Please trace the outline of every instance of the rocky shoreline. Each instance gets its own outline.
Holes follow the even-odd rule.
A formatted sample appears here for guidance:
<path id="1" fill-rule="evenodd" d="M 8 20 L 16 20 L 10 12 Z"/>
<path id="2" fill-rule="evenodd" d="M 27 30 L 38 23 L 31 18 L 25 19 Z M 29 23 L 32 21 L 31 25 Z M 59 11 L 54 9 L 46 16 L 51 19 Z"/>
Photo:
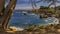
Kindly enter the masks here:
<path id="1" fill-rule="evenodd" d="M 22 31 L 12 31 L 12 32 L 0 31 L 0 34 L 60 34 L 60 24 L 55 25 L 51 24 L 52 25 L 47 26 L 35 27 L 27 29 L 25 29 Z"/>

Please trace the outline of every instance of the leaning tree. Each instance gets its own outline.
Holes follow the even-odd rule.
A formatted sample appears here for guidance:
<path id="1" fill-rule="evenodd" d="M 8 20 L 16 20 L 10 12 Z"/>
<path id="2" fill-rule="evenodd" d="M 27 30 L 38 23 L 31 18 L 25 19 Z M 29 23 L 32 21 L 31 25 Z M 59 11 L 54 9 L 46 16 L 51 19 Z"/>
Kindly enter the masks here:
<path id="1" fill-rule="evenodd" d="M 0 0 L 0 31 L 4 31 L 4 30 L 8 29 L 8 25 L 13 12 L 16 5 L 17 0 L 10 0 L 10 1 L 6 7 L 5 8 L 5 4 L 7 0 Z"/>

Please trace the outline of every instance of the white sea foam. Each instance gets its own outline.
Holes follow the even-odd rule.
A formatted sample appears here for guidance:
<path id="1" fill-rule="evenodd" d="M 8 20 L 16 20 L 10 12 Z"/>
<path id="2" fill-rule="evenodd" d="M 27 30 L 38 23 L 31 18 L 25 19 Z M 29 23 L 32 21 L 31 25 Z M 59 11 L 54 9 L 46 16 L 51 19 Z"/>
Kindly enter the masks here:
<path id="1" fill-rule="evenodd" d="M 48 20 L 45 20 L 45 22 L 48 22 Z"/>
<path id="2" fill-rule="evenodd" d="M 28 14 L 31 15 L 37 15 L 33 13 L 30 13 L 32 14 Z"/>
<path id="3" fill-rule="evenodd" d="M 59 24 L 59 20 L 57 18 L 53 17 L 52 18 L 54 19 L 52 23 L 48 23 L 51 24 Z M 51 20 L 50 18 L 49 20 Z"/>
<path id="4" fill-rule="evenodd" d="M 10 26 L 10 28 L 15 29 L 17 31 L 23 31 L 25 29 L 18 27 L 14 26 Z"/>
<path id="5" fill-rule="evenodd" d="M 45 21 L 45 22 L 49 22 L 48 24 L 59 24 L 59 20 L 57 18 L 53 17 L 48 17 Z M 48 21 L 52 21 L 50 22 Z"/>
<path id="6" fill-rule="evenodd" d="M 28 13 L 26 12 L 22 11 L 24 12 L 21 13 Z"/>
<path id="7" fill-rule="evenodd" d="M 52 22 L 55 24 L 59 24 L 59 21 L 56 17 L 55 20 Z"/>

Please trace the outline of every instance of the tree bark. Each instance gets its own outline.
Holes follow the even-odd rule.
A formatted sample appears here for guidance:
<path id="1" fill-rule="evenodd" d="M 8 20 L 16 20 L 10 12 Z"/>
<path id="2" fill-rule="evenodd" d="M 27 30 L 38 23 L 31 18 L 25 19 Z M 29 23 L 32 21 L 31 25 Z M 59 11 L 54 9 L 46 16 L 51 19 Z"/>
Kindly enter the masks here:
<path id="1" fill-rule="evenodd" d="M 3 10 L 4 12 L 3 15 L 0 19 L 0 27 L 1 29 L 6 30 L 8 27 L 9 22 L 12 15 L 14 9 L 16 5 L 17 0 L 10 0 L 10 1 L 6 8 L 5 9 L 4 11 L 3 9 L 4 8 L 5 2 L 5 0 L 4 1 L 4 2 L 0 2 L 1 6 L 0 5 L 1 10 L 0 8 L 0 15 L 2 11 Z M 0 0 L 0 1 L 1 1 L 2 0 Z M 2 3 L 3 3 L 4 4 L 2 4 Z M 1 7 L 2 5 L 2 8 Z"/>
<path id="2" fill-rule="evenodd" d="M 0 0 L 0 15 L 1 15 L 5 5 L 5 1 L 7 0 Z"/>

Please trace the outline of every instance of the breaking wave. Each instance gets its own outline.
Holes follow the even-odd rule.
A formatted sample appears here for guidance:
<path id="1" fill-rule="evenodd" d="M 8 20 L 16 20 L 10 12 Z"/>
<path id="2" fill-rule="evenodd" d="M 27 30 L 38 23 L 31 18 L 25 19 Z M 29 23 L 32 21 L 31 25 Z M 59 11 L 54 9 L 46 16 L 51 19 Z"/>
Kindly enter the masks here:
<path id="1" fill-rule="evenodd" d="M 25 29 L 23 28 L 22 28 L 14 26 L 10 26 L 10 28 L 15 29 L 17 31 L 23 31 Z"/>
<path id="2" fill-rule="evenodd" d="M 45 22 L 47 22 L 47 24 L 55 24 L 59 24 L 59 20 L 57 18 L 53 17 L 47 17 L 49 18 L 45 19 Z M 48 22 L 49 22 L 50 23 L 48 23 Z"/>

